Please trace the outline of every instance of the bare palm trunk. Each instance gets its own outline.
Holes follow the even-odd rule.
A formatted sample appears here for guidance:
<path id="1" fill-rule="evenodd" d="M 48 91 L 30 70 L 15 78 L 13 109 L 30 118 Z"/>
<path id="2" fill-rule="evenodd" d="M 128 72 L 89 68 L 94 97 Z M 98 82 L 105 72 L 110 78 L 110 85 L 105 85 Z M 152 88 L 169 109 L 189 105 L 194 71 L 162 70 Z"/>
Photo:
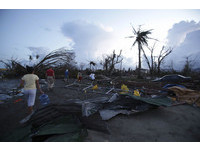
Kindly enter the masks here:
<path id="1" fill-rule="evenodd" d="M 139 42 L 138 44 L 139 56 L 138 54 L 139 58 L 138 71 L 138 78 L 141 78 L 141 46 Z"/>

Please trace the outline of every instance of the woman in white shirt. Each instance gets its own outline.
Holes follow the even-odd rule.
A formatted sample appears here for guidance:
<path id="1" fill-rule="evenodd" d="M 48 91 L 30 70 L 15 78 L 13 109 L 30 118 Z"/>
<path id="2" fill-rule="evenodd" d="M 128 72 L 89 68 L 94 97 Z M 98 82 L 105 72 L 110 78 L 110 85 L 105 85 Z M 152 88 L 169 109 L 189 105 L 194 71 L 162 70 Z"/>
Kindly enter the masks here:
<path id="1" fill-rule="evenodd" d="M 39 78 L 38 76 L 34 74 L 34 68 L 32 67 L 27 66 L 27 70 L 28 74 L 26 74 L 22 77 L 19 88 L 24 87 L 24 93 L 27 99 L 28 111 L 28 112 L 30 116 L 33 112 L 33 107 L 35 103 L 36 91 L 37 90 L 36 87 L 37 85 L 37 87 L 43 95 L 44 92 L 41 89 L 39 83 Z"/>

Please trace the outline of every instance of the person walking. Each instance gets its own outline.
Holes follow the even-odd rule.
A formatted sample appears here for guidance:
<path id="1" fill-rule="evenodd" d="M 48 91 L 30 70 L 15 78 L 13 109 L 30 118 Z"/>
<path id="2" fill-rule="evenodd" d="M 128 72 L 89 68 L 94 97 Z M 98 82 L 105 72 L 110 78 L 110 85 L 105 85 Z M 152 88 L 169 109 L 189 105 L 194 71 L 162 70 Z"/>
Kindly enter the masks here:
<path id="1" fill-rule="evenodd" d="M 51 68 L 46 71 L 46 75 L 48 86 L 48 92 L 51 88 L 52 91 L 54 85 L 55 79 L 55 74 L 53 69 Z"/>
<path id="2" fill-rule="evenodd" d="M 82 80 L 82 73 L 79 71 L 77 75 L 78 82 L 81 82 Z"/>
<path id="3" fill-rule="evenodd" d="M 65 72 L 65 76 L 64 81 L 66 82 L 67 81 L 68 83 L 69 79 L 69 73 L 67 68 Z"/>
<path id="4" fill-rule="evenodd" d="M 93 73 L 92 72 L 89 76 L 92 81 L 96 80 L 95 79 L 95 74 Z"/>
<path id="5" fill-rule="evenodd" d="M 34 68 L 32 67 L 27 66 L 26 68 L 27 70 L 27 74 L 26 74 L 21 78 L 20 85 L 18 88 L 20 89 L 20 88 L 24 87 L 24 92 L 25 96 L 27 99 L 28 112 L 28 116 L 23 120 L 19 123 L 22 123 L 26 121 L 30 118 L 33 113 L 33 108 L 35 103 L 36 91 L 37 91 L 36 87 L 36 85 L 42 95 L 44 93 L 40 87 L 39 82 L 39 77 L 35 74 L 34 73 Z"/>

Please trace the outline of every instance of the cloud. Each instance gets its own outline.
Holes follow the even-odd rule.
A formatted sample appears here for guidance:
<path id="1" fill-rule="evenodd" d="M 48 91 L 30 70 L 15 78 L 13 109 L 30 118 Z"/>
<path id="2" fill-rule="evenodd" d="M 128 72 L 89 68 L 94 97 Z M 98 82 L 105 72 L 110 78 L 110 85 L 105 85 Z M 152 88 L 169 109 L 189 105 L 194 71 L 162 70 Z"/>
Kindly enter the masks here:
<path id="1" fill-rule="evenodd" d="M 50 28 L 45 27 L 44 30 L 49 32 L 52 31 Z"/>
<path id="2" fill-rule="evenodd" d="M 122 66 L 123 68 L 127 69 L 132 68 L 130 69 L 135 69 L 137 65 L 136 61 L 135 63 L 132 57 L 127 57 L 123 55 L 121 56 L 123 57 Z"/>
<path id="3" fill-rule="evenodd" d="M 168 35 L 168 41 L 169 41 L 168 45 L 174 41 L 175 45 L 177 42 L 177 46 L 175 47 L 174 47 L 173 51 L 170 55 L 166 61 L 169 65 L 170 60 L 173 60 L 175 70 L 176 69 L 177 69 L 181 70 L 183 67 L 185 63 L 185 58 L 190 56 L 190 59 L 195 61 L 196 62 L 193 66 L 193 68 L 195 68 L 199 66 L 199 60 L 195 59 L 198 57 L 200 57 L 200 45 L 199 41 L 200 37 L 200 23 L 197 23 L 193 21 L 189 22 L 182 21 L 177 24 L 174 25 L 172 29 L 169 30 Z"/>
<path id="4" fill-rule="evenodd" d="M 113 29 L 110 27 L 106 27 L 105 25 L 101 24 L 99 24 L 83 20 L 76 20 L 78 21 L 67 22 L 62 25 L 61 30 L 61 31 L 66 38 L 69 38 L 73 40 L 74 44 L 73 46 L 76 53 L 77 58 L 75 59 L 80 62 L 84 62 L 88 60 L 91 60 L 96 59 L 98 53 L 99 56 L 98 50 L 99 51 L 104 50 L 110 45 L 109 41 L 112 39 L 113 35 L 112 33 Z"/>
<path id="5" fill-rule="evenodd" d="M 168 43 L 167 45 L 170 46 L 174 47 L 179 46 L 183 43 L 187 35 L 188 34 L 194 31 L 200 30 L 200 22 L 198 23 L 197 23 L 194 21 L 189 21 L 191 22 L 185 21 L 181 21 L 181 22 L 174 24 L 172 28 L 168 31 L 168 37 L 167 35 Z"/>

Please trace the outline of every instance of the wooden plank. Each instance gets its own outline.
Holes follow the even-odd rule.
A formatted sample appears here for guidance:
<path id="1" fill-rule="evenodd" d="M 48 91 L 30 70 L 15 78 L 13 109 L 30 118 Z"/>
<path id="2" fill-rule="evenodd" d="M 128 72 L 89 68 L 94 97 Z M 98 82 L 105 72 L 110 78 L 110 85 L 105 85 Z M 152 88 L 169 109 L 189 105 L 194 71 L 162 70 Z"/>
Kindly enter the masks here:
<path id="1" fill-rule="evenodd" d="M 111 89 L 107 92 L 104 94 L 107 94 L 111 92 L 111 91 L 115 89 L 113 88 Z"/>
<path id="2" fill-rule="evenodd" d="M 83 91 L 91 87 L 93 87 L 93 85 L 91 85 L 87 87 L 81 90 L 83 90 Z"/>

